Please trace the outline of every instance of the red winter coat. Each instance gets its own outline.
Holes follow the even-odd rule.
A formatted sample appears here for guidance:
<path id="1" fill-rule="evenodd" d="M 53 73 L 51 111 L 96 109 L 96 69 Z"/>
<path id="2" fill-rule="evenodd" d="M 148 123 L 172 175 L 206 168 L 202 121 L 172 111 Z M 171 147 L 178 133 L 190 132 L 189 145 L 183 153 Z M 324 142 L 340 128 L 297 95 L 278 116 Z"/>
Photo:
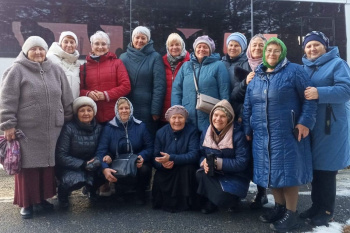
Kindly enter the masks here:
<path id="1" fill-rule="evenodd" d="M 165 66 L 166 76 L 166 85 L 167 83 L 166 90 L 166 94 L 164 99 L 163 110 L 161 117 L 162 122 L 163 121 L 166 121 L 165 116 L 166 111 L 171 107 L 171 97 L 172 85 L 179 70 L 183 64 L 185 62 L 190 60 L 190 55 L 187 51 L 187 53 L 184 59 L 178 63 L 173 73 L 170 65 L 167 59 L 167 55 L 166 53 L 163 57 L 163 61 Z"/>
<path id="2" fill-rule="evenodd" d="M 88 55 L 86 59 L 87 60 L 86 67 L 86 75 L 84 75 L 84 65 L 80 65 L 80 96 L 87 96 L 89 92 L 95 90 L 104 92 L 105 100 L 97 102 L 97 111 L 96 118 L 98 122 L 107 122 L 111 120 L 115 117 L 115 113 L 114 109 L 116 101 L 121 97 L 126 95 L 131 91 L 131 87 L 128 74 L 126 69 L 123 63 L 120 59 L 117 59 L 116 55 L 110 52 L 105 55 L 101 56 L 99 62 L 94 60 Z"/>

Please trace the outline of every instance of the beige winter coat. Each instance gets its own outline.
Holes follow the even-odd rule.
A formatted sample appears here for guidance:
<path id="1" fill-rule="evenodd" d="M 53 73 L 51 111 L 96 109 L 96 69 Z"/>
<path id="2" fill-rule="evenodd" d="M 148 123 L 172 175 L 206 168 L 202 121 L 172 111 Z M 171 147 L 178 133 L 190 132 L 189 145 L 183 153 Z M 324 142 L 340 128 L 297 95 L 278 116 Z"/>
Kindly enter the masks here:
<path id="1" fill-rule="evenodd" d="M 41 64 L 27 59 L 21 51 L 13 65 L 8 69 L 4 73 L 0 90 L 0 129 L 4 131 L 11 128 L 21 129 L 27 137 L 27 141 L 20 139 L 21 152 L 22 158 L 22 168 L 46 167 L 55 165 L 55 149 L 57 140 L 64 122 L 71 119 L 73 114 L 72 109 L 72 103 L 73 99 L 70 87 L 64 72 L 60 67 L 47 60 Z"/>
<path id="2" fill-rule="evenodd" d="M 65 52 L 59 45 L 57 42 L 54 42 L 49 49 L 48 53 L 47 54 L 47 58 L 53 62 L 54 63 L 59 65 L 63 69 L 65 73 L 71 89 L 72 90 L 73 98 L 76 99 L 80 94 L 80 81 L 79 72 L 80 64 L 78 60 L 79 56 L 79 53 L 76 49 L 73 55 Z"/>

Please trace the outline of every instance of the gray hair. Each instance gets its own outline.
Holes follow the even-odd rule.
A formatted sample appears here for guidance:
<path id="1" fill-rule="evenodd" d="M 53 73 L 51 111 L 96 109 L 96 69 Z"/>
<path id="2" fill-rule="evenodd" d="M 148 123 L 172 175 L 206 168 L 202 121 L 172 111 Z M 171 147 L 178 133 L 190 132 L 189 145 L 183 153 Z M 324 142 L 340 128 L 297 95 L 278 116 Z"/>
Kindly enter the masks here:
<path id="1" fill-rule="evenodd" d="M 135 28 L 132 33 L 132 40 L 133 42 L 133 38 L 137 35 L 140 34 L 144 34 L 147 38 L 147 42 L 150 41 L 151 35 L 151 34 L 150 30 L 146 27 L 142 26 L 139 26 Z"/>
<path id="2" fill-rule="evenodd" d="M 254 35 L 251 39 L 251 41 L 252 41 L 257 38 L 259 38 L 263 40 L 265 44 L 267 41 L 267 40 L 264 36 L 263 34 L 258 34 Z"/>
<path id="3" fill-rule="evenodd" d="M 91 46 L 92 44 L 93 46 L 93 42 L 97 39 L 101 39 L 105 40 L 106 44 L 107 42 L 108 47 L 110 47 L 110 39 L 107 33 L 106 33 L 102 31 L 98 31 L 90 37 Z"/>

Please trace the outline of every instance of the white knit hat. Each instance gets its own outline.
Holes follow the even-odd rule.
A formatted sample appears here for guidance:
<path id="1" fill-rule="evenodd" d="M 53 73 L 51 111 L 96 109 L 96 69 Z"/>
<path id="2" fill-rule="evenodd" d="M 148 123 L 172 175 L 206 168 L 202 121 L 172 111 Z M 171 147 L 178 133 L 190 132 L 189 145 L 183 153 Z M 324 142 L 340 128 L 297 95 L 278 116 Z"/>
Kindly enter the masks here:
<path id="1" fill-rule="evenodd" d="M 96 115 L 97 111 L 97 106 L 95 102 L 91 98 L 86 96 L 82 96 L 75 99 L 73 103 L 73 113 L 76 114 L 77 114 L 79 108 L 83 106 L 87 105 L 93 108 L 94 113 L 94 117 Z"/>
<path id="2" fill-rule="evenodd" d="M 22 50 L 25 55 L 27 55 L 29 50 L 34 47 L 39 46 L 37 47 L 42 47 L 47 53 L 48 49 L 48 46 L 44 39 L 38 36 L 30 36 L 24 43 L 22 46 Z"/>
<path id="3" fill-rule="evenodd" d="M 78 40 L 76 34 L 70 31 L 65 31 L 63 32 L 62 32 L 59 39 L 58 44 L 61 45 L 62 41 L 66 36 L 70 36 L 74 38 L 75 41 L 77 46 L 78 46 Z"/>

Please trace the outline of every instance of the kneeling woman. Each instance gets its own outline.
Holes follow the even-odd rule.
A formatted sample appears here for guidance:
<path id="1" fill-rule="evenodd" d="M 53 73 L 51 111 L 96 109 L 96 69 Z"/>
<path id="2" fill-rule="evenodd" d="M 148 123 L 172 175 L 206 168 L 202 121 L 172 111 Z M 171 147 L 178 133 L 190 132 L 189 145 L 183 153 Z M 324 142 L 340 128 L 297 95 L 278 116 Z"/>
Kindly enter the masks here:
<path id="1" fill-rule="evenodd" d="M 167 110 L 165 117 L 169 123 L 160 129 L 156 134 L 154 160 L 154 166 L 157 170 L 154 177 L 152 193 L 153 199 L 153 208 L 161 208 L 166 211 L 175 212 L 187 210 L 195 207 L 196 197 L 196 181 L 195 172 L 198 167 L 199 153 L 199 136 L 196 128 L 186 122 L 188 115 L 187 111 L 183 106 L 175 105 Z"/>
<path id="2" fill-rule="evenodd" d="M 152 167 L 150 161 L 154 148 L 153 144 L 153 140 L 144 123 L 133 117 L 133 112 L 134 112 L 132 103 L 125 97 L 122 97 L 117 100 L 115 107 L 115 111 L 116 117 L 113 119 L 104 127 L 96 154 L 100 158 L 103 174 L 107 181 L 116 183 L 116 188 L 124 190 L 136 188 L 137 204 L 145 204 L 146 200 L 145 195 L 145 191 L 150 182 L 150 180 L 152 173 Z M 114 158 L 117 152 L 120 154 L 129 153 L 131 152 L 130 143 L 132 147 L 133 153 L 138 155 L 137 168 L 137 174 L 136 178 L 130 177 L 117 178 L 113 175 L 117 172 L 108 166 L 112 163 L 112 158 Z"/>
<path id="3" fill-rule="evenodd" d="M 250 180 L 248 167 L 250 155 L 248 144 L 240 124 L 233 124 L 234 114 L 232 107 L 227 100 L 223 100 L 216 104 L 210 114 L 210 124 L 206 132 L 202 134 L 201 141 L 201 152 L 202 156 L 200 163 L 201 169 L 197 171 L 198 188 L 197 193 L 203 197 L 201 213 L 208 214 L 216 211 L 218 206 L 224 206 L 232 208 L 236 208 L 239 203 L 240 198 L 244 198 L 247 194 Z M 212 154 L 214 157 L 214 166 L 210 166 L 206 156 Z M 210 167 L 215 170 L 213 175 Z"/>
<path id="4" fill-rule="evenodd" d="M 96 188 L 93 188 L 95 175 L 96 175 L 94 171 L 100 166 L 100 162 L 94 156 L 98 143 L 99 137 L 103 127 L 97 123 L 94 116 L 96 115 L 97 109 L 96 103 L 90 97 L 78 97 L 73 103 L 74 120 L 64 125 L 57 143 L 56 150 L 56 175 L 59 181 L 58 192 L 58 198 L 60 206 L 64 208 L 69 207 L 69 200 L 68 198 L 71 191 L 76 190 L 86 185 L 87 190 L 93 195 L 96 193 Z"/>

